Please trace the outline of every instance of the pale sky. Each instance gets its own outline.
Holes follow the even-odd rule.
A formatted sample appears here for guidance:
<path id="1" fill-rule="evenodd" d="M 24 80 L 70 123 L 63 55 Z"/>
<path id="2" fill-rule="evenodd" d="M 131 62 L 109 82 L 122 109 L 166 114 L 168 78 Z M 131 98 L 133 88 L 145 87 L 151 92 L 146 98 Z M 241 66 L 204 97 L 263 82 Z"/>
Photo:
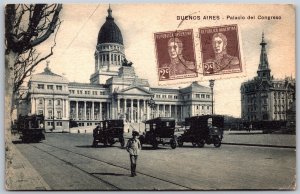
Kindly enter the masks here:
<path id="1" fill-rule="evenodd" d="M 294 8 L 291 6 L 275 5 L 245 5 L 181 4 L 111 4 L 112 14 L 116 23 L 122 32 L 125 49 L 126 58 L 133 63 L 136 73 L 139 77 L 148 79 L 151 86 L 158 87 L 158 79 L 156 71 L 155 45 L 153 35 L 156 32 L 172 31 L 192 28 L 196 32 L 199 28 L 231 24 L 238 24 L 239 28 L 243 56 L 243 60 L 246 70 L 246 76 L 233 78 L 221 79 L 216 80 L 214 89 L 215 95 L 215 110 L 216 114 L 222 114 L 231 115 L 239 117 L 241 113 L 240 90 L 240 86 L 243 81 L 251 79 L 255 76 L 259 64 L 261 35 L 264 30 L 269 63 L 271 69 L 271 73 L 276 78 L 283 78 L 291 75 L 295 78 L 295 17 Z M 89 83 L 89 77 L 94 71 L 94 54 L 99 30 L 104 23 L 107 15 L 108 4 L 64 4 L 61 16 L 63 22 L 59 30 L 56 40 L 57 44 L 54 50 L 54 54 L 50 59 L 50 67 L 53 72 L 61 75 L 64 73 L 69 81 Z M 222 19 L 214 21 L 194 20 L 185 21 L 178 27 L 180 21 L 176 19 L 176 16 L 185 16 L 193 13 L 202 17 L 218 15 Z M 227 20 L 227 15 L 234 16 L 244 16 L 253 15 L 257 18 L 253 20 Z M 265 20 L 257 19 L 258 15 L 267 16 L 280 16 L 281 20 Z M 50 40 L 38 48 L 41 52 L 48 49 Z M 37 68 L 36 73 L 43 71 L 45 64 L 42 64 Z M 201 81 L 200 84 L 208 86 L 208 81 Z M 200 46 L 195 42 L 195 50 L 200 49 Z M 178 87 L 178 84 L 169 87 Z M 195 59 L 199 60 L 198 55 Z"/>

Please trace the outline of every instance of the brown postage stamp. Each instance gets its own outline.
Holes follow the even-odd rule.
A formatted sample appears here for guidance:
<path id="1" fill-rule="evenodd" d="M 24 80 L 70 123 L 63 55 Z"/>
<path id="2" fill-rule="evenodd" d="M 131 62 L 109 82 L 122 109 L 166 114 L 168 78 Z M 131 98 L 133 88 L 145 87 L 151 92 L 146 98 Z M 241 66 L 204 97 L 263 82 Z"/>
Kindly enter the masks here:
<path id="1" fill-rule="evenodd" d="M 159 81 L 164 81 L 177 79 L 198 77 L 198 74 L 196 66 L 194 45 L 193 30 L 188 28 L 187 30 L 173 31 L 156 33 L 154 34 L 156 49 L 158 72 Z"/>
<path id="2" fill-rule="evenodd" d="M 238 30 L 238 26 L 234 24 L 235 25 L 228 25 L 212 27 L 203 28 L 199 28 L 199 30 L 202 60 L 201 62 L 204 76 L 220 74 L 236 73 L 240 73 L 242 70 L 242 64 L 240 51 L 239 44 Z"/>

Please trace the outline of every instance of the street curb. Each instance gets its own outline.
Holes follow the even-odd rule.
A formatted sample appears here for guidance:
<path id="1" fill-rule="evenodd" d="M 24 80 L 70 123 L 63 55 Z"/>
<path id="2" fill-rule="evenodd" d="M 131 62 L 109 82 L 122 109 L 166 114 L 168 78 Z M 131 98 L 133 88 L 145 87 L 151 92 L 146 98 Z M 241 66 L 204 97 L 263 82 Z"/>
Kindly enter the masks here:
<path id="1" fill-rule="evenodd" d="M 286 146 L 270 145 L 258 144 L 254 144 L 238 143 L 228 143 L 222 142 L 222 144 L 229 145 L 237 145 L 246 146 L 261 147 L 267 147 L 282 148 L 292 148 L 296 149 L 296 146 Z"/>

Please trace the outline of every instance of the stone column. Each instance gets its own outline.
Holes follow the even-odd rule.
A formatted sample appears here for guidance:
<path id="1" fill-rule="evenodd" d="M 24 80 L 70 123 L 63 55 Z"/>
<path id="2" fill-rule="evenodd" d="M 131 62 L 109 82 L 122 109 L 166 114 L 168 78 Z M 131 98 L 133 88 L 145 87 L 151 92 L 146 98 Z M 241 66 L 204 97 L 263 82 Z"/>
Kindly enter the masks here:
<path id="1" fill-rule="evenodd" d="M 139 106 L 140 101 L 141 100 L 137 99 L 137 121 L 139 124 L 140 120 L 140 104 Z"/>
<path id="2" fill-rule="evenodd" d="M 132 123 L 133 121 L 133 99 L 131 99 L 131 118 L 130 119 Z"/>
<path id="3" fill-rule="evenodd" d="M 37 98 L 34 98 L 34 102 L 35 106 L 34 114 L 37 114 Z"/>
<path id="4" fill-rule="evenodd" d="M 65 103 L 66 105 L 65 99 L 62 99 L 63 106 L 62 117 L 63 118 L 65 118 L 65 113 L 66 109 L 65 108 Z"/>
<path id="5" fill-rule="evenodd" d="M 55 105 L 55 99 L 53 99 L 53 105 L 52 103 L 53 113 L 53 118 L 55 118 L 55 114 L 56 110 Z"/>
<path id="6" fill-rule="evenodd" d="M 69 110 L 70 112 L 70 102 L 67 98 L 66 100 L 66 118 L 69 119 L 70 119 L 70 115 L 69 117 L 70 113 Z"/>
<path id="7" fill-rule="evenodd" d="M 123 108 L 124 108 L 123 112 L 124 116 L 124 120 L 126 120 L 127 106 L 126 102 L 127 104 L 127 99 L 124 98 L 124 103 Z"/>
<path id="8" fill-rule="evenodd" d="M 97 58 L 98 64 L 97 66 L 99 71 L 100 67 L 100 60 L 101 56 L 99 52 L 97 52 L 97 56 L 98 56 Z"/>
<path id="9" fill-rule="evenodd" d="M 166 107 L 165 106 L 167 105 L 163 104 L 163 115 L 165 118 L 166 114 Z"/>
<path id="10" fill-rule="evenodd" d="M 177 105 L 175 105 L 174 108 L 175 113 L 174 116 L 176 121 L 178 121 L 179 120 L 177 114 Z"/>
<path id="11" fill-rule="evenodd" d="M 111 54 L 110 51 L 108 55 L 109 55 L 108 68 L 108 72 L 110 70 L 111 58 Z"/>
<path id="12" fill-rule="evenodd" d="M 107 119 L 111 118 L 110 117 L 110 115 L 111 111 L 109 110 L 110 106 L 109 108 L 109 102 L 107 102 Z"/>
<path id="13" fill-rule="evenodd" d="M 44 117 L 46 118 L 46 100 L 47 99 L 43 98 L 43 104 L 44 102 L 43 106 L 44 104 L 43 113 Z"/>
<path id="14" fill-rule="evenodd" d="M 103 120 L 102 111 L 102 102 L 99 102 L 99 119 L 102 120 Z"/>
<path id="15" fill-rule="evenodd" d="M 117 117 L 118 120 L 121 112 L 120 109 L 120 99 L 117 99 L 117 115 L 118 119 Z"/>
<path id="16" fill-rule="evenodd" d="M 182 106 L 181 104 L 180 109 L 181 120 L 185 120 L 183 118 L 183 104 Z"/>
<path id="17" fill-rule="evenodd" d="M 86 117 L 86 101 L 84 101 L 84 112 L 83 116 L 84 120 L 88 119 Z"/>
<path id="18" fill-rule="evenodd" d="M 78 117 L 79 110 L 78 109 L 78 101 L 74 101 L 76 102 L 76 120 L 80 119 Z"/>
<path id="19" fill-rule="evenodd" d="M 92 105 L 91 116 L 91 120 L 94 120 L 94 101 L 92 101 Z"/>
<path id="20" fill-rule="evenodd" d="M 144 98 L 143 103 L 143 117 L 146 121 L 147 120 L 147 116 L 146 113 L 147 115 L 146 110 L 146 101 Z"/>

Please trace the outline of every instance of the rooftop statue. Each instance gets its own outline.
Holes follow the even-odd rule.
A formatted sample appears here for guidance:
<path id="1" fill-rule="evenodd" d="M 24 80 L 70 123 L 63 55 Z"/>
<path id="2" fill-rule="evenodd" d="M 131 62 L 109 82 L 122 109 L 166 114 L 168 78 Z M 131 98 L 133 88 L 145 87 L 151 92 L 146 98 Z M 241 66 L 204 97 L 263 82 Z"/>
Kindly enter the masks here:
<path id="1" fill-rule="evenodd" d="M 122 66 L 125 66 L 130 67 L 134 64 L 132 62 L 128 62 L 128 61 L 125 57 L 124 60 L 122 62 Z"/>

